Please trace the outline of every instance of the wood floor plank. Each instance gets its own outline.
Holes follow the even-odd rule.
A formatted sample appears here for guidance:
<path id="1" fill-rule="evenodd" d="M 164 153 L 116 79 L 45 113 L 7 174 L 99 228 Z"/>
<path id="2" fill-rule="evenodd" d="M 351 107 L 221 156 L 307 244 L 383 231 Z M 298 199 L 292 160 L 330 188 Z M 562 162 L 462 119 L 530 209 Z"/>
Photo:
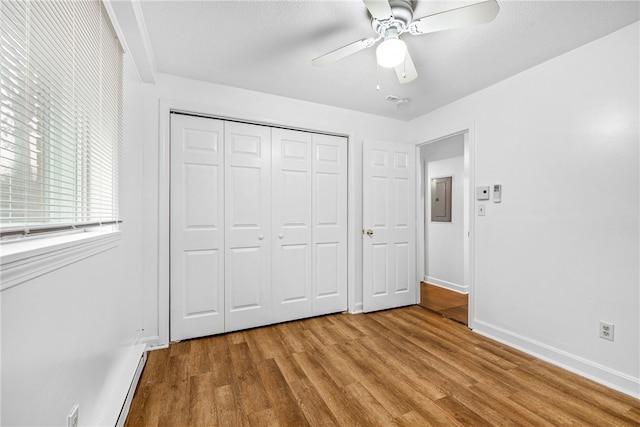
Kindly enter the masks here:
<path id="1" fill-rule="evenodd" d="M 189 412 L 188 425 L 197 426 L 215 426 L 219 425 L 217 417 L 216 398 L 216 388 L 213 375 L 209 372 L 189 377 Z"/>
<path id="2" fill-rule="evenodd" d="M 152 426 L 158 426 L 160 417 L 165 406 L 166 400 L 172 397 L 166 393 L 166 386 L 164 382 L 158 382 L 143 386 L 139 386 L 133 399 L 125 425 L 125 427 Z"/>
<path id="3" fill-rule="evenodd" d="M 441 314 L 445 317 L 450 318 L 464 324 L 468 324 L 468 294 L 463 294 L 424 282 L 420 283 L 420 305 L 425 308 Z"/>
<path id="4" fill-rule="evenodd" d="M 572 395 L 567 393 L 560 387 L 555 386 L 532 373 L 521 369 L 517 369 L 512 372 L 517 381 L 531 385 L 542 399 L 555 404 L 566 412 L 575 414 L 576 418 L 580 419 L 583 423 L 596 422 L 600 425 L 630 426 L 636 424 L 621 414 L 614 416 L 601 409 L 594 406 L 598 402 L 586 402 L 579 396 Z"/>
<path id="5" fill-rule="evenodd" d="M 398 417 L 394 420 L 394 424 L 395 424 L 399 427 L 428 426 L 432 425 L 427 421 L 429 420 L 420 415 L 417 411 L 412 411 Z"/>
<path id="6" fill-rule="evenodd" d="M 282 425 L 289 426 L 308 426 L 309 424 L 301 409 L 297 404 L 297 401 L 292 391 L 274 359 L 269 359 L 258 363 L 258 371 L 262 379 L 262 382 L 269 385 L 269 392 L 268 397 L 274 412 L 275 417 Z"/>
<path id="7" fill-rule="evenodd" d="M 278 325 L 277 324 L 276 331 L 284 348 L 290 353 L 305 352 L 308 348 L 305 341 L 303 338 L 302 333 L 304 330 L 302 321 L 297 322 L 289 322 Z"/>
<path id="8" fill-rule="evenodd" d="M 231 358 L 236 380 L 234 383 L 237 393 L 236 397 L 244 414 L 248 415 L 265 410 L 270 408 L 270 405 L 267 392 L 261 378 L 253 361 L 249 346 L 246 341 L 230 346 Z"/>
<path id="9" fill-rule="evenodd" d="M 255 426 L 274 427 L 285 426 L 288 424 L 280 424 L 273 408 L 269 408 L 258 412 L 255 412 L 249 415 L 249 424 Z"/>
<path id="10" fill-rule="evenodd" d="M 218 422 L 220 426 L 248 426 L 249 424 L 246 414 L 242 411 L 239 403 L 236 397 L 237 395 L 234 389 L 230 384 L 215 388 L 216 409 Z"/>
<path id="11" fill-rule="evenodd" d="M 159 349 L 148 353 L 147 360 L 145 364 L 145 368 L 140 379 L 139 384 L 145 385 L 161 383 L 165 381 L 167 369 L 168 369 L 169 356 L 170 352 L 168 348 L 163 349 Z"/>
<path id="12" fill-rule="evenodd" d="M 456 426 L 483 425 L 506 426 L 640 426 L 640 401 L 607 388 L 477 334 L 460 324 L 417 306 L 358 315 L 337 314 L 170 344 L 169 348 L 150 352 L 129 412 L 125 427 L 182 426 Z"/>
<path id="13" fill-rule="evenodd" d="M 189 407 L 189 380 L 176 382 L 171 384 L 167 384 L 166 393 L 166 397 L 181 396 L 181 399 L 175 399 L 169 398 L 164 400 L 163 405 L 162 412 L 158 420 L 158 425 L 178 425 L 184 422 L 190 418 Z"/>
<path id="14" fill-rule="evenodd" d="M 364 412 L 360 404 L 349 397 L 343 388 L 336 384 L 315 359 L 307 352 L 293 354 L 311 383 L 329 408 L 336 419 L 339 425 L 351 426 L 364 425 L 370 425 L 372 422 L 365 410 Z"/>
<path id="15" fill-rule="evenodd" d="M 496 423 L 499 425 L 513 425 L 513 419 L 518 419 L 518 425 L 522 427 L 553 427 L 554 425 L 526 407 L 520 405 L 511 399 L 509 395 L 496 388 L 489 380 L 484 382 L 476 384 L 468 388 L 469 392 L 473 394 L 476 404 L 485 406 L 494 410 L 508 417 L 509 421 L 505 423 Z M 498 388 L 502 386 L 501 383 Z"/>
<path id="16" fill-rule="evenodd" d="M 447 412 L 461 424 L 469 426 L 483 426 L 490 427 L 493 425 L 466 406 L 459 402 L 455 398 L 448 396 L 436 401 L 436 404 Z"/>
<path id="17" fill-rule="evenodd" d="M 278 357 L 274 359 L 287 383 L 290 384 L 303 379 L 307 377 L 305 375 L 300 367 L 295 361 L 291 355 L 285 357 Z"/>
<path id="18" fill-rule="evenodd" d="M 347 394 L 354 400 L 361 404 L 365 412 L 371 416 L 370 423 L 369 425 L 387 426 L 393 423 L 394 417 L 389 411 L 389 407 L 385 406 L 383 402 L 380 401 L 370 393 L 368 389 L 358 382 L 347 385 L 346 390 Z"/>
<path id="19" fill-rule="evenodd" d="M 633 420 L 639 425 L 640 425 L 640 407 L 632 407 L 625 412 L 624 411 L 625 416 Z"/>
<path id="20" fill-rule="evenodd" d="M 311 426 L 336 426 L 340 423 L 333 414 L 331 410 L 326 404 L 316 389 L 306 377 L 300 380 L 289 384 L 305 417 Z"/>
<path id="21" fill-rule="evenodd" d="M 345 345 L 339 347 L 335 345 L 337 358 L 350 366 L 355 377 L 360 380 L 352 382 L 358 386 L 351 389 L 358 392 L 362 387 L 370 395 L 394 418 L 411 411 L 411 406 L 400 396 L 395 391 L 398 387 L 398 378 L 394 373 L 377 363 L 375 357 L 370 357 L 366 359 L 356 359 L 351 356 L 354 349 L 354 345 Z M 409 388 L 405 388 L 405 396 L 409 396 L 412 392 Z"/>

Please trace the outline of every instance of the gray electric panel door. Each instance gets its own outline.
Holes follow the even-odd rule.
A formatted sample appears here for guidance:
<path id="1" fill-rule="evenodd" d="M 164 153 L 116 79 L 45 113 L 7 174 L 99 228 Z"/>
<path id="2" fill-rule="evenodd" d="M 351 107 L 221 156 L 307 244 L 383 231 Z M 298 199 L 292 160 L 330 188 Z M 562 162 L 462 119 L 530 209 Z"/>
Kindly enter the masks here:
<path id="1" fill-rule="evenodd" d="M 451 222 L 451 199 L 452 177 L 446 177 L 442 178 L 433 178 L 431 181 L 431 221 L 442 222 Z"/>

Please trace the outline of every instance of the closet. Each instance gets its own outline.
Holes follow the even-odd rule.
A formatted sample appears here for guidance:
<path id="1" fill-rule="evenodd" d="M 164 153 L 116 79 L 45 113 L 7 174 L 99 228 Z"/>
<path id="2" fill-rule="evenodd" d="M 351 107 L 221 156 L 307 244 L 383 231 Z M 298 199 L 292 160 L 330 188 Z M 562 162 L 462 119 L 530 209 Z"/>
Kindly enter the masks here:
<path id="1" fill-rule="evenodd" d="M 171 120 L 170 250 L 170 335 L 172 341 L 204 336 L 347 310 L 347 140 L 342 137 L 172 113 Z"/>

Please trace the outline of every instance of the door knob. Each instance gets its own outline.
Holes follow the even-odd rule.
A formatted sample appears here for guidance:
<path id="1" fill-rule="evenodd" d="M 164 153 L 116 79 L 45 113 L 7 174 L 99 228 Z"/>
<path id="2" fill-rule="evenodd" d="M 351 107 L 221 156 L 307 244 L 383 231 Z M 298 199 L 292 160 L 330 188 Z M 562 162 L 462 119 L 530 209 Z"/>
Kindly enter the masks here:
<path id="1" fill-rule="evenodd" d="M 369 229 L 368 230 L 367 228 L 366 233 L 370 238 L 374 233 L 373 230 Z"/>
<path id="2" fill-rule="evenodd" d="M 259 240 L 263 240 L 264 238 L 264 237 L 261 233 L 258 237 Z"/>
<path id="3" fill-rule="evenodd" d="M 284 234 L 280 233 L 278 236 L 279 239 L 283 239 L 284 238 Z"/>

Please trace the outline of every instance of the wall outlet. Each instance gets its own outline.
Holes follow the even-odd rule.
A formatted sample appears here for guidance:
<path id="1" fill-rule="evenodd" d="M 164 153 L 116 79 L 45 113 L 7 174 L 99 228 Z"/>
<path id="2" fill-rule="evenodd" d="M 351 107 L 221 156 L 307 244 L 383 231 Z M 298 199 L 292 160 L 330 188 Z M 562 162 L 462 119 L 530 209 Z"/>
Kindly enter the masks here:
<path id="1" fill-rule="evenodd" d="M 78 427 L 78 421 L 79 405 L 75 404 L 69 413 L 67 417 L 67 427 Z"/>
<path id="2" fill-rule="evenodd" d="M 614 324 L 602 321 L 600 321 L 600 323 L 599 334 L 600 338 L 605 339 L 610 341 L 614 341 Z"/>

